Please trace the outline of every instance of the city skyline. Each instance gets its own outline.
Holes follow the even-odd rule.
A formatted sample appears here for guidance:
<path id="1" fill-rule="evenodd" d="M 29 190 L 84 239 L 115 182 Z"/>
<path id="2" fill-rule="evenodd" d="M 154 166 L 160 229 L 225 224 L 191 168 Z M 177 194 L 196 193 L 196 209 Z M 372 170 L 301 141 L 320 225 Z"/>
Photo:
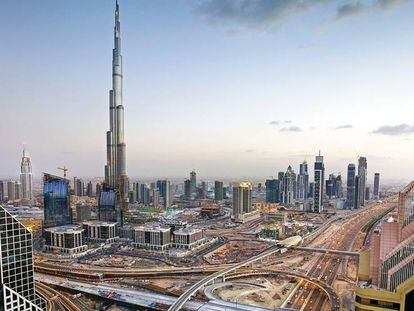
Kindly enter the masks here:
<path id="1" fill-rule="evenodd" d="M 403 32 L 413 25 L 409 17 L 414 5 L 408 1 L 392 7 L 370 7 L 353 16 L 337 16 L 340 6 L 312 5 L 305 11 L 292 7 L 297 14 L 286 14 L 286 8 L 272 8 L 271 20 L 263 24 L 241 23 L 234 16 L 236 9 L 211 19 L 208 10 L 218 2 L 203 0 L 204 6 L 177 2 L 164 2 L 158 6 L 124 0 L 125 57 L 127 61 L 125 82 L 127 161 L 131 178 L 186 176 L 192 167 L 202 176 L 235 178 L 252 177 L 266 178 L 291 165 L 295 170 L 304 159 L 310 163 L 320 148 L 326 159 L 326 171 L 346 173 L 347 163 L 356 163 L 358 156 L 366 156 L 370 163 L 368 174 L 371 183 L 373 172 L 381 171 L 382 180 L 407 179 L 414 174 L 409 156 L 414 150 L 410 142 L 412 129 L 407 111 L 412 93 L 409 81 L 413 43 Z M 1 81 L 7 91 L 2 93 L 0 100 L 5 117 L 0 127 L 5 150 L 0 168 L 2 177 L 16 176 L 21 145 L 26 141 L 32 157 L 34 176 L 38 179 L 43 171 L 57 172 L 56 166 L 67 165 L 76 176 L 103 176 L 102 167 L 105 163 L 105 138 L 101 135 L 107 128 L 107 90 L 110 85 L 111 31 L 113 1 L 72 2 L 64 6 L 65 22 L 55 20 L 56 13 L 63 12 L 63 6 L 50 1 L 17 4 L 7 0 L 3 13 L 16 18 L 3 18 L 0 32 L 17 32 L 6 49 L 0 49 L 0 55 L 8 61 Z M 167 37 L 172 33 L 178 42 L 189 36 L 184 47 Z M 212 47 L 218 44 L 223 47 L 219 56 Z M 38 40 L 33 42 L 33 33 L 41 29 Z M 358 33 L 351 30 L 363 26 L 365 31 Z M 66 35 L 64 43 L 59 37 L 62 31 Z M 259 4 L 252 13 L 261 13 Z M 22 20 L 28 12 L 32 13 L 29 19 Z M 178 21 L 170 12 L 183 17 Z M 303 26 L 295 25 L 303 17 Z M 72 56 L 68 56 L 66 50 L 70 46 Z M 339 33 L 342 42 L 334 40 Z M 42 56 L 49 49 L 47 60 Z M 45 27 L 51 23 L 59 28 Z M 280 23 L 277 30 L 273 29 L 275 23 Z M 389 77 L 378 72 L 389 72 Z M 96 10 L 103 14 L 90 14 Z"/>

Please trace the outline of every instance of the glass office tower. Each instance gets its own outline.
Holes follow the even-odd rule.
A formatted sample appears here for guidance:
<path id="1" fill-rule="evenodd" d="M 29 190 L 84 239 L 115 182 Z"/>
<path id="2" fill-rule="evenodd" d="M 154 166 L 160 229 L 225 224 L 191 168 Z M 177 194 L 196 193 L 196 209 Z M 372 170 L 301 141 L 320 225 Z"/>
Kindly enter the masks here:
<path id="1" fill-rule="evenodd" d="M 35 293 L 33 267 L 32 233 L 26 228 L 0 205 L 0 293 L 1 297 L 0 302 L 0 310 L 11 311 L 41 311 L 46 310 L 46 302 Z"/>
<path id="2" fill-rule="evenodd" d="M 48 228 L 70 224 L 72 223 L 72 212 L 70 206 L 69 180 L 56 176 L 44 173 L 44 228 Z"/>

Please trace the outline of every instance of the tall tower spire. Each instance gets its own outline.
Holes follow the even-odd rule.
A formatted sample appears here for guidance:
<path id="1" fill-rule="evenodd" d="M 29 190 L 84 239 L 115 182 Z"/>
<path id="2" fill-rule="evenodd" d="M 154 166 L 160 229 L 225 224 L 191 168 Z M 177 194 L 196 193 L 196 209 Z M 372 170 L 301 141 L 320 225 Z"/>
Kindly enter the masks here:
<path id="1" fill-rule="evenodd" d="M 114 46 L 112 56 L 112 88 L 109 93 L 109 105 L 110 111 L 109 116 L 110 128 L 107 132 L 107 163 L 105 167 L 105 182 L 107 186 L 117 191 L 117 202 L 119 207 L 126 208 L 128 203 L 128 179 L 126 171 L 126 144 L 124 138 L 124 111 L 122 91 L 123 75 L 122 67 L 121 44 L 120 13 L 118 0 L 116 1 L 115 14 L 114 37 Z"/>

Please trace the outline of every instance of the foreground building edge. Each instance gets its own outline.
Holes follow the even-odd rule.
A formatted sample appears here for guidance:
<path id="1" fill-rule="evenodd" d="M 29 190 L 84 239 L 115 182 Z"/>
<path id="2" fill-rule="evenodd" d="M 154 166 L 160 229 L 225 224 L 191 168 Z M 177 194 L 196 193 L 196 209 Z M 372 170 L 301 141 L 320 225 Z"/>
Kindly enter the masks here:
<path id="1" fill-rule="evenodd" d="M 42 311 L 46 310 L 46 302 L 35 293 L 33 257 L 32 235 L 30 231 L 0 205 L 0 258 L 1 262 L 0 279 L 0 286 L 2 301 L 1 300 L 0 310 L 11 311 Z M 19 269 L 22 273 L 16 273 Z"/>

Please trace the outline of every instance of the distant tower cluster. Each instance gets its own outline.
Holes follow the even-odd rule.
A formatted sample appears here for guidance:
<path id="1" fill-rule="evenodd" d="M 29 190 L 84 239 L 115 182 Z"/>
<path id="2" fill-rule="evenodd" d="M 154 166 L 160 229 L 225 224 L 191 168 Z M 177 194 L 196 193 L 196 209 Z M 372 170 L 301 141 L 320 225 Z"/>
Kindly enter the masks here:
<path id="1" fill-rule="evenodd" d="M 110 128 L 106 135 L 107 147 L 107 163 L 105 167 L 105 180 L 106 186 L 114 189 L 117 193 L 117 202 L 123 209 L 127 206 L 129 198 L 128 197 L 129 184 L 126 169 L 126 145 L 124 137 L 124 112 L 122 88 L 123 78 L 122 65 L 120 29 L 120 14 L 118 2 L 116 4 L 115 16 L 114 39 L 114 44 L 112 66 L 112 88 L 109 93 L 109 101 L 110 111 L 109 116 L 110 124 Z"/>
<path id="2" fill-rule="evenodd" d="M 31 202 L 33 198 L 33 182 L 32 169 L 30 157 L 25 148 L 24 147 L 23 154 L 21 164 L 20 180 L 22 193 L 21 194 L 21 198 L 27 202 Z"/>
<path id="3" fill-rule="evenodd" d="M 358 209 L 365 205 L 365 201 L 369 200 L 369 195 L 370 191 L 366 184 L 367 184 L 367 157 L 359 157 L 358 162 L 358 168 L 356 173 L 356 168 L 355 164 L 351 163 L 348 165 L 347 182 L 347 197 L 345 205 L 347 209 Z M 374 181 L 374 194 L 375 192 L 375 179 Z M 379 179 L 379 173 L 378 176 Z"/>

